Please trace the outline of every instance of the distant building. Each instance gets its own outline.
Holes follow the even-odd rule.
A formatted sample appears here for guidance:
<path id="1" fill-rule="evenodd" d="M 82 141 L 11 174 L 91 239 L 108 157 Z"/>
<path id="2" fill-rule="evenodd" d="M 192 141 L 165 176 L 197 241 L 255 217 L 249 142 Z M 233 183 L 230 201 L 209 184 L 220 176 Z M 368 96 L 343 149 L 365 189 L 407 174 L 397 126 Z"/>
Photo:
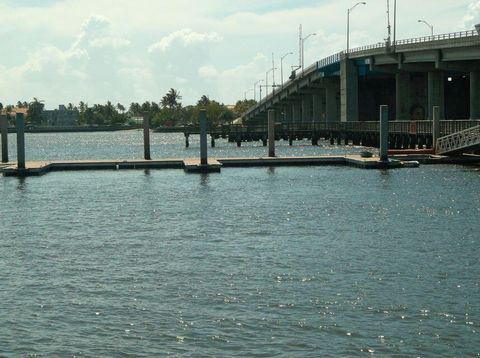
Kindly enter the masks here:
<path id="1" fill-rule="evenodd" d="M 27 116 L 28 108 L 25 108 L 13 107 L 10 112 L 10 116 L 14 118 L 17 113 L 23 113 L 25 117 Z M 5 107 L 0 113 L 2 115 L 7 115 L 7 110 Z"/>
<path id="2" fill-rule="evenodd" d="M 143 117 L 141 116 L 132 116 L 131 118 L 130 116 L 130 121 L 136 124 L 142 124 L 143 122 Z"/>
<path id="3" fill-rule="evenodd" d="M 78 125 L 79 113 L 77 109 L 71 110 L 67 109 L 64 105 L 59 105 L 59 109 L 51 110 L 44 110 L 42 113 L 42 122 L 47 125 L 56 126 L 73 126 Z"/>

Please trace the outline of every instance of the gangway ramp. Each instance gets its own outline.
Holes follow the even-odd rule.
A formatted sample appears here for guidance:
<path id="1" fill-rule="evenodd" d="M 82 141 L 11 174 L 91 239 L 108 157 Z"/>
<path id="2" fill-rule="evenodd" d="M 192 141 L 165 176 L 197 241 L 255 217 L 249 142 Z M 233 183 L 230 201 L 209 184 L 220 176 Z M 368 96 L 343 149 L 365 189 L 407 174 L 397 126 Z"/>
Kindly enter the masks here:
<path id="1" fill-rule="evenodd" d="M 480 150 L 480 125 L 479 125 L 442 137 L 438 138 L 436 144 L 436 153 L 440 155 L 451 155 Z"/>

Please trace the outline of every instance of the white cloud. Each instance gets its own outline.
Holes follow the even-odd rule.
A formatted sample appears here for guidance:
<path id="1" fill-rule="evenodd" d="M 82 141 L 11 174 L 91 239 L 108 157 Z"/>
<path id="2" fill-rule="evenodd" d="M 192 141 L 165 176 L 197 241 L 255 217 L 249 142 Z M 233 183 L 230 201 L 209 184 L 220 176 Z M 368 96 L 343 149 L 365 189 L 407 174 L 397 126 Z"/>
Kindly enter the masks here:
<path id="1" fill-rule="evenodd" d="M 462 19 L 460 26 L 461 29 L 465 30 L 469 30 L 473 28 L 476 24 L 480 23 L 480 1 L 474 1 L 469 4 L 467 12 L 463 18 Z"/>
<path id="2" fill-rule="evenodd" d="M 165 52 L 176 43 L 180 43 L 183 47 L 187 47 L 191 45 L 206 42 L 218 42 L 222 40 L 222 37 L 215 32 L 207 32 L 203 33 L 195 32 L 190 29 L 186 28 L 172 33 L 164 37 L 158 42 L 152 45 L 148 49 L 149 53 L 160 52 Z"/>
<path id="3" fill-rule="evenodd" d="M 198 75 L 203 78 L 214 78 L 219 76 L 220 74 L 218 70 L 214 67 L 210 65 L 208 66 L 201 66 L 198 70 Z"/>
<path id="4" fill-rule="evenodd" d="M 54 107 L 59 103 L 83 100 L 92 103 L 106 101 L 129 103 L 133 101 L 159 100 L 172 86 L 181 91 L 184 104 L 195 103 L 202 93 L 226 103 L 233 103 L 259 79 L 265 79 L 265 73 L 271 66 L 271 54 L 274 53 L 277 68 L 282 54 L 294 52 L 283 61 L 285 78 L 293 65 L 298 65 L 298 25 L 303 23 L 304 35 L 313 32 L 318 34 L 305 42 L 305 66 L 344 49 L 346 41 L 345 31 L 346 9 L 352 4 L 346 0 L 330 1 L 323 0 L 311 1 L 310 7 L 291 5 L 294 1 L 250 0 L 235 2 L 224 0 L 178 0 L 174 2 L 143 0 L 59 0 L 49 4 L 27 7 L 0 0 L 0 32 L 3 47 L 8 49 L 8 55 L 0 57 L 0 92 L 4 103 L 30 99 L 34 96 L 45 100 L 48 107 Z M 437 0 L 434 7 L 429 1 L 397 0 L 397 39 L 427 35 L 429 29 L 416 22 L 417 18 L 423 18 L 434 25 L 436 33 L 454 32 L 461 23 L 462 29 L 472 29 L 474 24 L 480 21 L 480 0 Z M 350 18 L 350 43 L 352 47 L 377 43 L 386 37 L 385 0 L 369 0 L 367 5 L 357 8 Z M 279 69 L 276 73 L 276 82 L 280 80 Z"/>
<path id="5" fill-rule="evenodd" d="M 129 46 L 131 42 L 129 40 L 120 38 L 108 37 L 102 37 L 104 38 L 99 38 L 91 40 L 89 43 L 90 46 L 94 48 L 104 48 L 109 47 L 115 49 L 117 49 Z"/>

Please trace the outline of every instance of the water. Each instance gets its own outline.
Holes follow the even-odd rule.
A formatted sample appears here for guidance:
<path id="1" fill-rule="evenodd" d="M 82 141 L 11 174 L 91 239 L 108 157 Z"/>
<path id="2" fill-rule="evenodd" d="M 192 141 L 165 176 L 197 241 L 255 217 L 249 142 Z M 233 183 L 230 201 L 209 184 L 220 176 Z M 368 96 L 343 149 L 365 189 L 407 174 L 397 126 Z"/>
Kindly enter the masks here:
<path id="1" fill-rule="evenodd" d="M 224 168 L 221 174 L 194 175 L 178 170 L 58 172 L 26 179 L 0 178 L 0 318 L 0 357 L 108 357 L 163 357 L 343 357 L 347 356 L 438 357 L 476 357 L 480 355 L 480 274 L 479 253 L 480 178 L 478 168 L 455 166 L 422 166 L 418 168 L 383 171 L 338 167 Z"/>
<path id="2" fill-rule="evenodd" d="M 81 133 L 26 133 L 26 160 L 66 160 L 81 159 L 85 160 L 94 159 L 143 159 L 143 131 L 137 130 L 130 131 Z M 153 159 L 170 158 L 180 158 L 199 157 L 199 135 L 190 135 L 190 147 L 185 149 L 185 140 L 183 134 L 168 134 L 151 132 L 151 155 Z M 292 147 L 288 146 L 288 141 L 276 141 L 276 155 L 284 156 L 327 155 L 327 154 L 338 155 L 357 153 L 364 149 L 360 147 L 331 146 L 325 141 L 320 142 L 318 146 L 312 146 L 308 140 L 296 141 Z M 215 148 L 208 147 L 209 157 L 240 157 L 263 156 L 268 155 L 268 149 L 262 146 L 261 141 L 249 142 L 243 142 L 241 148 L 237 148 L 236 143 L 230 143 L 225 139 L 217 139 Z M 16 138 L 14 134 L 9 134 L 9 148 L 10 160 L 16 160 Z"/>

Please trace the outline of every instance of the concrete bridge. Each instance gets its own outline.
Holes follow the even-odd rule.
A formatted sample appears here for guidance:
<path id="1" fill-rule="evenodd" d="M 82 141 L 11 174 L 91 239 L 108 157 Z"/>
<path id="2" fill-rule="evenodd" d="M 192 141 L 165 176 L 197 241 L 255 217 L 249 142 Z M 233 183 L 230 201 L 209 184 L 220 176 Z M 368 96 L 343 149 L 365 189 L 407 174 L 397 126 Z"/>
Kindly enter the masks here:
<path id="1" fill-rule="evenodd" d="M 459 32 L 397 41 L 391 44 L 382 43 L 351 49 L 349 53 L 341 52 L 316 62 L 287 82 L 272 88 L 272 92 L 242 115 L 244 125 L 266 124 L 268 109 L 274 109 L 276 114 L 275 122 L 284 124 L 330 123 L 378 121 L 378 109 L 380 105 L 388 105 L 390 110 L 389 119 L 399 121 L 422 120 L 433 120 L 433 106 L 440 107 L 440 120 L 457 120 L 480 119 L 480 35 L 476 30 Z"/>

